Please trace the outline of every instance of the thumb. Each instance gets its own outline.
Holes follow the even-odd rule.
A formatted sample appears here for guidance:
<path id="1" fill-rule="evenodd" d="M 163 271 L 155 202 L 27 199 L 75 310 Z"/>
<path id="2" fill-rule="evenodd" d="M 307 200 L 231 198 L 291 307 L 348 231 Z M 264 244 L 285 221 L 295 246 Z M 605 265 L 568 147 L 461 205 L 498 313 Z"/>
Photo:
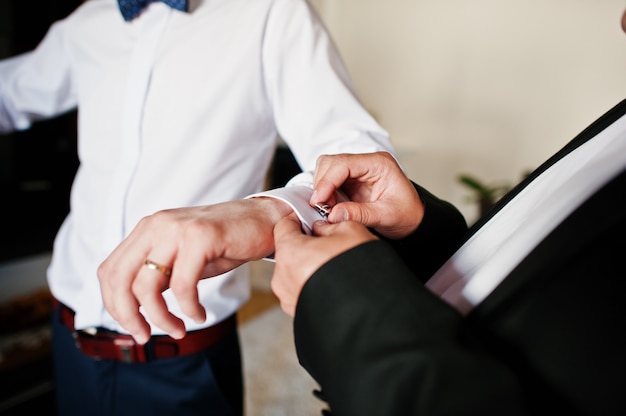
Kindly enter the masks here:
<path id="1" fill-rule="evenodd" d="M 290 215 L 283 218 L 277 222 L 274 228 L 274 238 L 275 242 L 295 234 L 302 234 L 302 226 L 299 219 L 294 215 Z"/>
<path id="2" fill-rule="evenodd" d="M 328 217 L 328 221 L 331 223 L 337 223 L 350 220 L 357 222 L 369 227 L 378 225 L 380 222 L 379 214 L 372 203 L 356 202 L 350 201 L 337 204 L 332 209 Z"/>
<path id="3" fill-rule="evenodd" d="M 337 226 L 328 222 L 324 220 L 316 220 L 312 225 L 313 236 L 326 236 L 331 235 L 333 231 Z"/>

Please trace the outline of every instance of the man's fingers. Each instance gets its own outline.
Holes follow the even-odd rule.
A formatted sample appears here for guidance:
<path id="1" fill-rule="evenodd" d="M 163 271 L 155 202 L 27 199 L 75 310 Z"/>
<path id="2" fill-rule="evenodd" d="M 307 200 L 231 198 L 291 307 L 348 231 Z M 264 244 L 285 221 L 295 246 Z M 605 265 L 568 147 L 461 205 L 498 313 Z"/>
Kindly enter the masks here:
<path id="1" fill-rule="evenodd" d="M 131 291 L 135 298 L 135 302 L 142 306 L 145 314 L 155 326 L 159 328 L 173 337 L 178 338 L 184 335 L 184 326 L 180 320 L 169 312 L 162 293 L 169 285 L 170 279 L 168 272 L 171 268 L 170 263 L 162 263 L 152 260 L 150 261 L 157 266 L 146 265 L 139 270 L 133 281 Z M 122 315 L 117 318 L 122 326 L 137 338 L 131 328 L 127 326 L 127 316 Z M 167 257 L 151 253 L 153 259 L 162 259 Z"/>
<path id="2" fill-rule="evenodd" d="M 336 155 L 332 156 L 322 155 L 317 160 L 313 180 L 314 188 L 314 192 L 311 199 L 311 204 L 320 203 L 327 203 L 333 206 L 335 201 L 335 191 L 339 189 L 350 176 L 350 163 L 349 158 L 344 155 Z"/>
<path id="3" fill-rule="evenodd" d="M 137 301 L 130 291 L 120 291 L 116 295 L 113 304 L 109 305 L 108 309 L 115 312 L 111 314 L 121 326 L 128 331 L 139 344 L 144 344 L 149 340 L 151 331 L 150 326 L 143 315 L 139 312 L 139 305 Z"/>
<path id="4" fill-rule="evenodd" d="M 199 243 L 193 248 L 189 246 L 179 252 L 175 261 L 173 273 L 170 282 L 170 288 L 177 300 L 182 312 L 197 323 L 203 323 L 206 319 L 206 312 L 199 300 L 198 287 L 199 281 L 203 278 L 202 274 L 205 268 L 206 259 Z"/>
<path id="5" fill-rule="evenodd" d="M 143 268 L 143 263 L 136 261 L 137 256 L 127 256 L 123 246 L 119 246 L 98 268 L 97 273 L 102 289 L 102 295 L 105 307 L 114 319 L 134 337 L 137 342 L 146 343 L 150 336 L 150 326 L 139 310 L 139 303 L 132 290 L 134 276 Z M 140 258 L 145 258 L 140 252 Z"/>
<path id="6" fill-rule="evenodd" d="M 172 338 L 179 339 L 184 337 L 186 331 L 184 323 L 181 319 L 169 312 L 166 302 L 161 293 L 151 293 L 141 298 L 141 303 L 145 313 L 149 317 L 153 324 L 171 336 Z"/>
<path id="7" fill-rule="evenodd" d="M 276 242 L 290 236 L 294 235 L 295 233 L 302 234 L 302 227 L 301 223 L 298 218 L 294 215 L 290 215 L 280 220 L 275 226 L 274 229 L 274 238 Z"/>
<path id="8" fill-rule="evenodd" d="M 336 193 L 335 192 L 340 186 L 326 180 L 322 180 L 315 185 L 315 189 L 309 201 L 312 206 L 318 203 L 324 203 L 330 205 L 331 207 L 335 205 L 337 201 Z"/>

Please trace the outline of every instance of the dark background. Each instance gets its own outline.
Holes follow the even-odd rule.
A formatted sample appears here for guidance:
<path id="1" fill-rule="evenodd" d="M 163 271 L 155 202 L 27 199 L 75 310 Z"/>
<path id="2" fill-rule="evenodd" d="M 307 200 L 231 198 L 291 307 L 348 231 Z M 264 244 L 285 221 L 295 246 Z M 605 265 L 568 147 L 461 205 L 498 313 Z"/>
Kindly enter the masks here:
<path id="1" fill-rule="evenodd" d="M 54 237 L 69 208 L 69 190 L 78 165 L 76 150 L 76 118 L 78 114 L 74 111 L 50 120 L 36 122 L 30 130 L 8 134 L 0 134 L 0 206 L 3 232 L 0 241 L 0 262 L 28 256 L 51 250 Z M 0 0 L 0 59 L 21 54 L 34 48 L 41 41 L 52 22 L 66 16 L 82 2 L 77 0 L 40 0 L 36 1 L 14 0 Z"/>
<path id="2" fill-rule="evenodd" d="M 78 165 L 76 150 L 76 111 L 49 120 L 37 122 L 32 128 L 26 131 L 0 135 L 0 208 L 2 223 L 2 234 L 0 240 L 0 263 L 51 251 L 54 237 L 69 208 L 69 190 Z M 2 363 L 0 374 L 0 415 L 20 415 L 43 411 L 49 415 L 55 415 L 52 378 L 53 374 L 49 345 L 45 342 L 30 349 L 22 349 L 10 352 Z M 77 0 L 0 0 L 0 60 L 32 50 L 41 40 L 52 22 L 64 17 L 82 2 Z M 6 339 L 11 336 L 7 329 L 15 318 L 7 320 L 7 316 L 17 317 L 17 321 L 27 320 L 34 308 L 19 304 L 9 307 L 1 304 L 0 310 L 3 322 L 0 326 L 0 336 Z M 42 298 L 37 298 L 37 306 L 42 304 Z"/>

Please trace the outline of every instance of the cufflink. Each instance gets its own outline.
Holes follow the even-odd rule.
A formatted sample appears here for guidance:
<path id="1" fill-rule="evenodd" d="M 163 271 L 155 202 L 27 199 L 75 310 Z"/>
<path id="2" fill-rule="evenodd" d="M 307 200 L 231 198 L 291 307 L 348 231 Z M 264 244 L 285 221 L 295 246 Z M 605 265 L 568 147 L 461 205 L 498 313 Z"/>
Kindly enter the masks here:
<path id="1" fill-rule="evenodd" d="M 331 207 L 327 204 L 323 203 L 317 203 L 314 205 L 320 215 L 326 218 L 330 212 L 331 211 Z"/>

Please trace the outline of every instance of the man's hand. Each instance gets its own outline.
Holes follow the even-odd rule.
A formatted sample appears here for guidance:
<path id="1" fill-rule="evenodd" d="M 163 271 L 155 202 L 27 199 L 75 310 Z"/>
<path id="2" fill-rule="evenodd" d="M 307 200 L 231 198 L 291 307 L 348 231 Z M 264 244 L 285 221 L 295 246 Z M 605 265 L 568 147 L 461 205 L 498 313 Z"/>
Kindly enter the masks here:
<path id="1" fill-rule="evenodd" d="M 221 274 L 251 260 L 261 259 L 273 252 L 273 228 L 277 221 L 292 212 L 289 206 L 275 199 L 265 198 L 253 198 L 208 206 L 177 209 L 161 211 L 142 219 L 129 235 L 99 267 L 98 272 L 105 308 L 139 343 L 146 343 L 150 336 L 150 327 L 143 315 L 138 311 L 141 305 L 153 323 L 174 338 L 182 338 L 186 332 L 183 321 L 169 312 L 162 293 L 167 288 L 171 289 L 184 314 L 198 322 L 206 320 L 206 313 L 198 298 L 197 284 L 199 280 Z M 166 268 L 160 271 L 157 266 L 146 266 L 147 259 Z"/>
<path id="2" fill-rule="evenodd" d="M 328 203 L 332 209 L 327 219 L 331 224 L 349 220 L 358 222 L 372 228 L 385 237 L 396 239 L 405 237 L 414 231 L 422 221 L 424 210 L 422 202 L 415 188 L 392 156 L 385 152 L 367 154 L 346 154 L 322 156 L 318 159 L 314 177 L 314 185 L 315 191 L 310 200 L 311 205 L 318 203 Z M 350 202 L 336 203 L 335 192 L 338 188 L 348 196 Z"/>
<path id="3" fill-rule="evenodd" d="M 275 247 L 275 258 L 276 262 L 271 282 L 272 291 L 279 298 L 282 310 L 290 316 L 294 316 L 297 302 L 301 291 L 305 283 L 317 269 L 334 257 L 349 249 L 377 238 L 362 225 L 351 221 L 343 222 L 339 224 L 332 224 L 322 221 L 316 221 L 313 225 L 313 237 L 303 234 L 299 220 L 294 215 L 283 219 L 276 226 L 274 231 Z"/>

